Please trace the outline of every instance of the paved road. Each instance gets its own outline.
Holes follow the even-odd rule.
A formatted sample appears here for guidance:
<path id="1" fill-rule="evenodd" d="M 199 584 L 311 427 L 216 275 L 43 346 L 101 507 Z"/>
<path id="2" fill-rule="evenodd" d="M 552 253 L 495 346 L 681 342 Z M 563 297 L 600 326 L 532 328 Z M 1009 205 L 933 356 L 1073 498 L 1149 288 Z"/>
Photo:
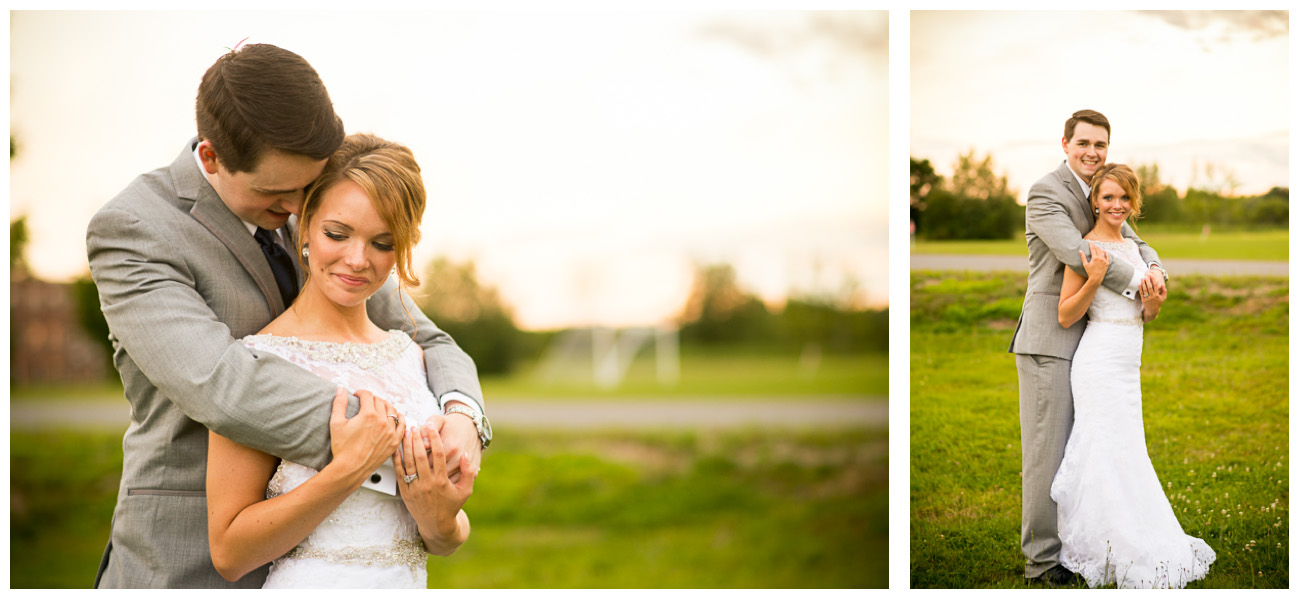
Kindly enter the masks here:
<path id="1" fill-rule="evenodd" d="M 1023 256 L 965 255 L 931 254 L 911 254 L 911 270 L 960 270 L 983 271 L 1028 271 L 1028 258 Z M 1288 262 L 1282 261 L 1191 260 L 1169 259 L 1162 262 L 1174 278 L 1181 274 L 1224 275 L 1248 275 L 1289 276 Z"/>
<path id="2" fill-rule="evenodd" d="M 512 429 L 567 429 L 580 430 L 603 429 L 707 429 L 748 427 L 781 428 L 827 427 L 838 428 L 862 427 L 885 428 L 888 423 L 888 406 L 886 397 L 863 396 L 831 399 L 752 399 L 719 401 L 714 399 L 655 401 L 651 399 L 632 399 L 613 401 L 489 401 L 489 412 L 495 429 L 500 432 Z M 129 421 L 129 413 L 124 400 L 121 405 L 64 403 L 47 405 L 11 404 L 11 428 L 17 432 L 63 428 L 103 429 L 124 431 Z"/>

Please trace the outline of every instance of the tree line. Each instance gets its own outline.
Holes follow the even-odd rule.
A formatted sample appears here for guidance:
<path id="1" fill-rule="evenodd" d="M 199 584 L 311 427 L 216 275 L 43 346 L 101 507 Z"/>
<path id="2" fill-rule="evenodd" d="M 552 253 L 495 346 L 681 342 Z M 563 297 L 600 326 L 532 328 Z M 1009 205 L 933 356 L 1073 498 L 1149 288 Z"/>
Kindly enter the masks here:
<path id="1" fill-rule="evenodd" d="M 773 309 L 738 283 L 733 266 L 721 264 L 697 266 L 691 293 L 675 323 L 679 327 L 681 348 L 718 348 L 797 353 L 812 345 L 824 353 L 888 352 L 888 309 L 855 309 L 847 299 L 821 295 L 794 295 L 780 308 Z M 479 281 L 474 261 L 458 262 L 439 257 L 428 265 L 421 287 L 412 295 L 423 312 L 449 335 L 474 359 L 481 375 L 507 374 L 538 357 L 559 331 L 539 332 L 521 330 L 515 322 L 512 310 L 493 287 Z M 112 350 L 107 323 L 100 308 L 98 290 L 89 275 L 82 276 L 70 285 L 78 325 L 103 348 L 105 362 L 112 364 Z M 22 263 L 22 243 L 11 247 L 11 266 Z M 23 239 L 23 220 L 11 223 L 12 239 Z"/>
<path id="2" fill-rule="evenodd" d="M 1014 237 L 1024 230 L 1024 207 L 1017 203 L 1018 191 L 1009 188 L 1006 175 L 996 175 L 991 152 L 980 159 L 973 150 L 958 156 L 953 165 L 953 176 L 946 178 L 937 174 L 929 159 L 910 158 L 910 213 L 916 237 L 934 240 L 965 239 L 1006 239 Z M 1167 223 L 1199 228 L 1208 226 L 1255 227 L 1287 227 L 1289 218 L 1289 187 L 1274 187 L 1264 194 L 1253 196 L 1238 195 L 1236 191 L 1240 184 L 1231 171 L 1208 164 L 1196 167 L 1194 180 L 1182 194 L 1162 179 L 1158 164 L 1135 166 L 1142 187 L 1143 207 L 1139 223 Z"/>
<path id="3" fill-rule="evenodd" d="M 722 348 L 795 353 L 812 344 L 825 353 L 888 352 L 888 311 L 852 307 L 847 299 L 820 295 L 792 295 L 780 309 L 773 309 L 739 284 L 733 267 L 725 264 L 697 265 L 691 293 L 674 323 L 679 327 L 681 348 Z M 478 282 L 473 262 L 456 263 L 440 257 L 432 263 L 417 299 L 424 313 L 454 338 L 475 361 L 481 374 L 502 374 L 514 371 L 521 363 L 537 358 L 557 332 L 524 332 L 515 325 L 510 308 L 502 301 L 495 289 Z"/>

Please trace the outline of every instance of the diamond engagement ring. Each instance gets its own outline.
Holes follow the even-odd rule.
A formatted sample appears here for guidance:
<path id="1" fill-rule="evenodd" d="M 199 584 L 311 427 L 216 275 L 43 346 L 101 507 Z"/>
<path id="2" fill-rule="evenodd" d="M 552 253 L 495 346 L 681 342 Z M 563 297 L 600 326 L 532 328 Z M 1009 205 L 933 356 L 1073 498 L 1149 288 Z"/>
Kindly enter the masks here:
<path id="1" fill-rule="evenodd" d="M 413 481 L 418 478 L 418 474 L 412 474 L 408 475 L 407 475 L 403 477 L 405 484 L 409 484 Z"/>
<path id="2" fill-rule="evenodd" d="M 395 425 L 400 423 L 399 418 L 395 415 L 391 414 L 387 416 L 394 421 Z"/>

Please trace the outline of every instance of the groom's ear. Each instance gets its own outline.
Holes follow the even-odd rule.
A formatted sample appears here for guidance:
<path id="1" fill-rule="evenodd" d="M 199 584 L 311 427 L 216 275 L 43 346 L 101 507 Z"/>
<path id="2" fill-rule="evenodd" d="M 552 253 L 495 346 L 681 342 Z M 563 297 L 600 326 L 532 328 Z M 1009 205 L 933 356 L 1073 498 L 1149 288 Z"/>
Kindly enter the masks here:
<path id="1" fill-rule="evenodd" d="M 216 151 L 212 144 L 208 141 L 204 140 L 199 143 L 197 147 L 198 154 L 205 171 L 212 176 L 218 174 L 218 164 Z"/>

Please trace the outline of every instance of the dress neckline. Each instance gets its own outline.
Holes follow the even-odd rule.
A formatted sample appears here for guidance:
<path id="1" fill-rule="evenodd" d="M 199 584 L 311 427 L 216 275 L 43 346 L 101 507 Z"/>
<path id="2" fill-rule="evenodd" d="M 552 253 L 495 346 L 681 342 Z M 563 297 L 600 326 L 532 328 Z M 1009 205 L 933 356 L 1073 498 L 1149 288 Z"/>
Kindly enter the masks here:
<path id="1" fill-rule="evenodd" d="M 338 342 L 315 340 L 304 340 L 296 337 L 271 334 L 255 334 L 243 338 L 246 344 L 257 344 L 292 349 L 314 360 L 332 363 L 352 363 L 364 369 L 368 370 L 387 364 L 402 353 L 414 341 L 402 330 L 389 330 L 387 339 L 374 343 L 351 342 Z"/>
<path id="2" fill-rule="evenodd" d="M 1133 240 L 1129 238 L 1123 238 L 1117 241 L 1099 240 L 1094 240 L 1083 238 L 1085 241 L 1098 244 L 1106 244 L 1115 246 L 1121 245 L 1136 244 Z"/>

